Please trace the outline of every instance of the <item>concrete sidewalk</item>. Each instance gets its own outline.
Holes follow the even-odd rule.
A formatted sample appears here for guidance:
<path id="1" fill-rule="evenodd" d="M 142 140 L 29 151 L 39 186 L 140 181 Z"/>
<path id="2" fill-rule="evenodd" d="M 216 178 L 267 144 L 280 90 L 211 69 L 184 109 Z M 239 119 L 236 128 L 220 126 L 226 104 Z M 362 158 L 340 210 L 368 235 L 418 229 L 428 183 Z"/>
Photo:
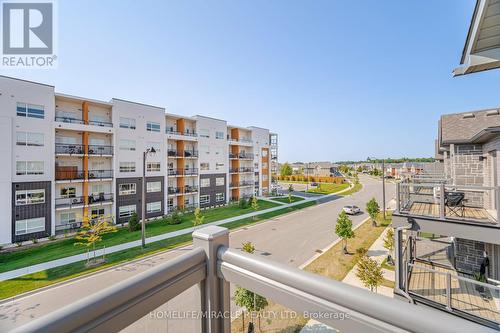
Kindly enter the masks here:
<path id="1" fill-rule="evenodd" d="M 0 281 L 8 280 L 25 275 L 65 265 L 81 261 L 87 260 L 87 253 L 80 254 L 54 260 L 5 272 L 0 273 Z M 251 217 L 302 204 L 308 202 L 315 201 L 321 197 L 315 197 L 292 203 L 279 205 L 274 207 L 229 218 L 205 224 L 204 226 L 213 225 L 220 225 Z M 193 232 L 195 228 L 191 227 L 147 238 L 146 239 L 146 244 L 152 243 L 182 235 L 189 234 Z M 109 254 L 135 247 L 141 246 L 141 239 L 113 246 L 105 249 L 105 254 Z M 100 249 L 95 251 L 96 256 L 101 256 L 104 254 L 104 250 Z M 323 197 L 332 196 L 330 195 L 322 196 Z"/>

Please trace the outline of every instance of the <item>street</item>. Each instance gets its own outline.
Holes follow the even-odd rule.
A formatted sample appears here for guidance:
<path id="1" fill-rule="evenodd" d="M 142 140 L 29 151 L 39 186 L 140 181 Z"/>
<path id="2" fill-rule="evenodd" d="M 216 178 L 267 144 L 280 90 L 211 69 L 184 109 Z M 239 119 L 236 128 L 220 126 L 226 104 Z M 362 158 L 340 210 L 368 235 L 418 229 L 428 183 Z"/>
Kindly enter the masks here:
<path id="1" fill-rule="evenodd" d="M 337 239 L 334 231 L 336 219 L 343 205 L 354 204 L 364 209 L 366 202 L 374 196 L 380 204 L 382 199 L 381 181 L 362 175 L 360 180 L 364 188 L 359 192 L 347 197 L 338 197 L 328 202 L 275 218 L 266 222 L 243 228 L 230 233 L 230 247 L 239 248 L 243 242 L 250 241 L 255 245 L 256 253 L 281 262 L 297 267 L 301 265 Z M 74 280 L 0 304 L 0 331 L 4 332 L 41 316 L 139 273 L 155 265 L 175 257 L 191 248 L 187 247 L 176 249 Z M 130 326 L 125 331 L 135 331 L 150 332 L 154 331 L 189 332 L 195 331 L 200 319 L 165 319 L 159 316 L 153 319 L 148 316 Z M 193 311 L 200 308 L 197 287 L 194 286 L 163 306 L 158 310 Z M 388 203 L 394 196 L 395 191 L 394 184 L 388 183 L 386 187 L 386 202 Z M 351 217 L 353 224 L 357 225 L 366 218 L 368 214 L 364 213 Z"/>

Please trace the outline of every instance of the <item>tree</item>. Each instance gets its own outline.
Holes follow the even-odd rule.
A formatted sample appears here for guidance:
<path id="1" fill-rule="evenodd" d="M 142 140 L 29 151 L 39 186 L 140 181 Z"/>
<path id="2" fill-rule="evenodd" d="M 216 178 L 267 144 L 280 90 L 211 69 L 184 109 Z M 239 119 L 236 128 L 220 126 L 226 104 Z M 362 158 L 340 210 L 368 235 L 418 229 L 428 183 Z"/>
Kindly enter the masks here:
<path id="1" fill-rule="evenodd" d="M 366 205 L 366 210 L 372 220 L 372 226 L 376 227 L 378 225 L 377 224 L 376 220 L 380 212 L 380 208 L 375 198 L 372 198 Z"/>
<path id="2" fill-rule="evenodd" d="M 353 230 L 352 229 L 352 221 L 344 211 L 343 211 L 339 214 L 335 228 L 335 233 L 342 239 L 343 243 L 343 252 L 344 254 L 348 254 L 347 247 L 347 240 L 354 237 L 355 235 Z"/>
<path id="3" fill-rule="evenodd" d="M 74 245 L 82 245 L 88 248 L 92 247 L 93 255 L 93 260 L 95 263 L 95 243 L 102 241 L 102 235 L 109 233 L 116 232 L 117 228 L 109 222 L 112 219 L 109 217 L 101 217 L 95 220 L 91 220 L 87 217 L 85 217 L 82 223 L 81 230 L 76 234 L 75 238 L 77 242 L 74 243 Z M 89 257 L 87 260 L 87 265 L 89 262 Z"/>
<path id="4" fill-rule="evenodd" d="M 256 196 L 253 196 L 252 198 L 251 205 L 252 209 L 256 212 L 257 212 L 259 208 L 258 201 Z M 253 218 L 255 220 L 257 218 L 256 214 Z"/>
<path id="5" fill-rule="evenodd" d="M 383 280 L 383 274 L 381 265 L 375 260 L 365 255 L 358 260 L 356 275 L 358 277 L 365 287 L 370 288 L 371 291 L 376 291 L 378 286 L 380 286 Z"/>
<path id="6" fill-rule="evenodd" d="M 293 172 L 293 171 L 289 163 L 287 162 L 285 162 L 282 166 L 280 170 L 280 174 L 282 177 L 287 176 L 291 176 Z"/>
<path id="7" fill-rule="evenodd" d="M 292 193 L 294 190 L 293 186 L 291 183 L 288 188 L 288 195 L 289 203 L 292 203 Z"/>
<path id="8" fill-rule="evenodd" d="M 141 229 L 141 224 L 139 223 L 139 219 L 137 214 L 135 211 L 130 218 L 128 224 L 128 228 L 130 232 L 136 231 Z"/>
<path id="9" fill-rule="evenodd" d="M 266 298 L 257 294 L 253 292 L 240 287 L 237 287 L 235 292 L 234 299 L 235 304 L 243 308 L 248 312 L 258 312 L 265 308 L 269 304 Z M 242 251 L 253 254 L 255 251 L 254 245 L 250 242 L 246 242 L 242 244 Z M 243 327 L 242 331 L 246 330 L 245 329 L 244 312 L 242 312 L 242 319 Z M 260 315 L 259 317 L 259 331 L 260 329 Z"/>
<path id="10" fill-rule="evenodd" d="M 358 166 L 357 171 L 359 173 L 361 173 L 363 170 L 364 169 L 360 166 Z"/>
<path id="11" fill-rule="evenodd" d="M 197 207 L 194 212 L 194 216 L 193 225 L 195 229 L 199 226 L 203 224 L 204 222 L 204 218 L 206 218 L 202 215 L 201 210 L 199 207 Z"/>
<path id="12" fill-rule="evenodd" d="M 387 231 L 383 240 L 383 245 L 389 252 L 388 256 L 387 257 L 387 262 L 392 265 L 394 264 L 392 256 L 394 248 L 394 229 L 390 228 Z"/>

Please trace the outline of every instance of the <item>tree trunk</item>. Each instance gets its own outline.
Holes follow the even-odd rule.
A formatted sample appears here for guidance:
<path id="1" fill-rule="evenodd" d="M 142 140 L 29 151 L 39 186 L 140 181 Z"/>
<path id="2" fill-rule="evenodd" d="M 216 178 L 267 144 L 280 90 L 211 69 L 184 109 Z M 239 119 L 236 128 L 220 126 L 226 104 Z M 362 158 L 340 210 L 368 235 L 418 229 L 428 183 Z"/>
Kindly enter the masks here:
<path id="1" fill-rule="evenodd" d="M 242 311 L 242 332 L 244 333 L 245 331 L 245 317 L 243 309 Z"/>
<path id="2" fill-rule="evenodd" d="M 377 227 L 377 223 L 375 219 L 372 219 L 372 225 L 373 227 Z"/>
<path id="3" fill-rule="evenodd" d="M 343 248 L 343 254 L 346 255 L 348 254 L 347 245 L 347 241 L 345 240 L 343 240 L 344 245 Z"/>

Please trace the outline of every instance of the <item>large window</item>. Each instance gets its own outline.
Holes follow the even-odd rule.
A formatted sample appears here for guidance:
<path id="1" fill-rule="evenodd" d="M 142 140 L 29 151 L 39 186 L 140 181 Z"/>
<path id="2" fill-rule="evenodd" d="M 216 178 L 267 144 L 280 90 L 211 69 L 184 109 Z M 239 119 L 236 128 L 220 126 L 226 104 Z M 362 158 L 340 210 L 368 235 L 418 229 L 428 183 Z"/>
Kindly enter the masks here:
<path id="1" fill-rule="evenodd" d="M 153 202 L 147 203 L 146 212 L 149 213 L 154 213 L 161 212 L 161 201 L 157 201 L 159 202 Z"/>
<path id="2" fill-rule="evenodd" d="M 119 209 L 119 218 L 124 218 L 132 216 L 136 211 L 136 205 L 128 205 L 124 206 L 120 206 Z"/>
<path id="3" fill-rule="evenodd" d="M 119 148 L 120 150 L 131 151 L 135 151 L 136 149 L 136 142 L 135 140 L 121 139 L 119 143 Z"/>
<path id="4" fill-rule="evenodd" d="M 210 178 L 202 178 L 200 181 L 200 186 L 204 188 L 205 187 L 210 187 Z"/>
<path id="5" fill-rule="evenodd" d="M 136 184 L 134 183 L 125 183 L 123 184 L 119 184 L 119 195 L 131 195 L 136 194 Z"/>
<path id="6" fill-rule="evenodd" d="M 206 204 L 210 202 L 210 195 L 201 195 L 200 198 L 200 204 Z"/>
<path id="7" fill-rule="evenodd" d="M 147 131 L 156 132 L 160 132 L 160 124 L 155 122 L 149 122 L 148 120 L 147 125 Z"/>
<path id="8" fill-rule="evenodd" d="M 74 212 L 67 212 L 65 213 L 61 213 L 60 216 L 60 225 L 64 225 L 69 224 L 76 223 L 76 213 Z"/>
<path id="9" fill-rule="evenodd" d="M 154 182 L 147 182 L 147 192 L 150 193 L 157 192 L 161 192 L 161 181 L 156 181 Z"/>
<path id="10" fill-rule="evenodd" d="M 120 117 L 120 128 L 136 129 L 136 123 L 135 119 L 132 118 Z"/>
<path id="11" fill-rule="evenodd" d="M 217 177 L 216 180 L 216 186 L 224 186 L 225 182 L 225 178 L 223 177 Z"/>
<path id="12" fill-rule="evenodd" d="M 17 116 L 24 117 L 29 117 L 33 118 L 44 119 L 44 107 L 45 106 L 22 103 L 20 103 L 18 101 L 16 111 L 17 109 Z"/>
<path id="13" fill-rule="evenodd" d="M 159 172 L 161 168 L 160 163 L 161 162 L 148 162 L 147 165 L 147 171 L 150 172 Z"/>
<path id="14" fill-rule="evenodd" d="M 215 134 L 216 139 L 224 139 L 224 132 L 216 131 L 216 136 Z"/>
<path id="15" fill-rule="evenodd" d="M 203 162 L 204 163 L 200 163 L 200 170 L 209 170 L 209 163 Z"/>
<path id="16" fill-rule="evenodd" d="M 44 146 L 44 134 L 42 133 L 22 132 L 18 131 L 20 132 L 16 132 L 16 144 L 22 146 Z"/>
<path id="17" fill-rule="evenodd" d="M 44 172 L 44 162 L 42 161 L 17 161 L 16 164 L 16 175 L 42 175 Z"/>
<path id="18" fill-rule="evenodd" d="M 120 170 L 120 172 L 134 172 L 136 171 L 135 162 L 120 162 L 119 166 Z"/>
<path id="19" fill-rule="evenodd" d="M 35 218 L 29 219 L 19 220 L 15 222 L 15 234 L 18 235 L 22 235 L 31 233 L 40 232 L 45 230 L 45 217 L 41 217 L 39 218 Z"/>
<path id="20" fill-rule="evenodd" d="M 16 206 L 25 205 L 44 203 L 45 201 L 45 190 L 43 189 L 38 189 L 36 190 L 24 190 L 16 191 Z"/>
<path id="21" fill-rule="evenodd" d="M 216 193 L 216 198 L 215 196 L 216 202 L 219 202 L 217 203 L 222 202 L 224 201 L 224 193 Z"/>
<path id="22" fill-rule="evenodd" d="M 76 188 L 74 187 L 64 187 L 60 189 L 60 198 L 74 198 L 76 195 Z"/>
<path id="23" fill-rule="evenodd" d="M 199 137 L 205 138 L 209 138 L 210 137 L 209 132 L 209 130 L 207 129 L 199 129 L 198 132 Z"/>

